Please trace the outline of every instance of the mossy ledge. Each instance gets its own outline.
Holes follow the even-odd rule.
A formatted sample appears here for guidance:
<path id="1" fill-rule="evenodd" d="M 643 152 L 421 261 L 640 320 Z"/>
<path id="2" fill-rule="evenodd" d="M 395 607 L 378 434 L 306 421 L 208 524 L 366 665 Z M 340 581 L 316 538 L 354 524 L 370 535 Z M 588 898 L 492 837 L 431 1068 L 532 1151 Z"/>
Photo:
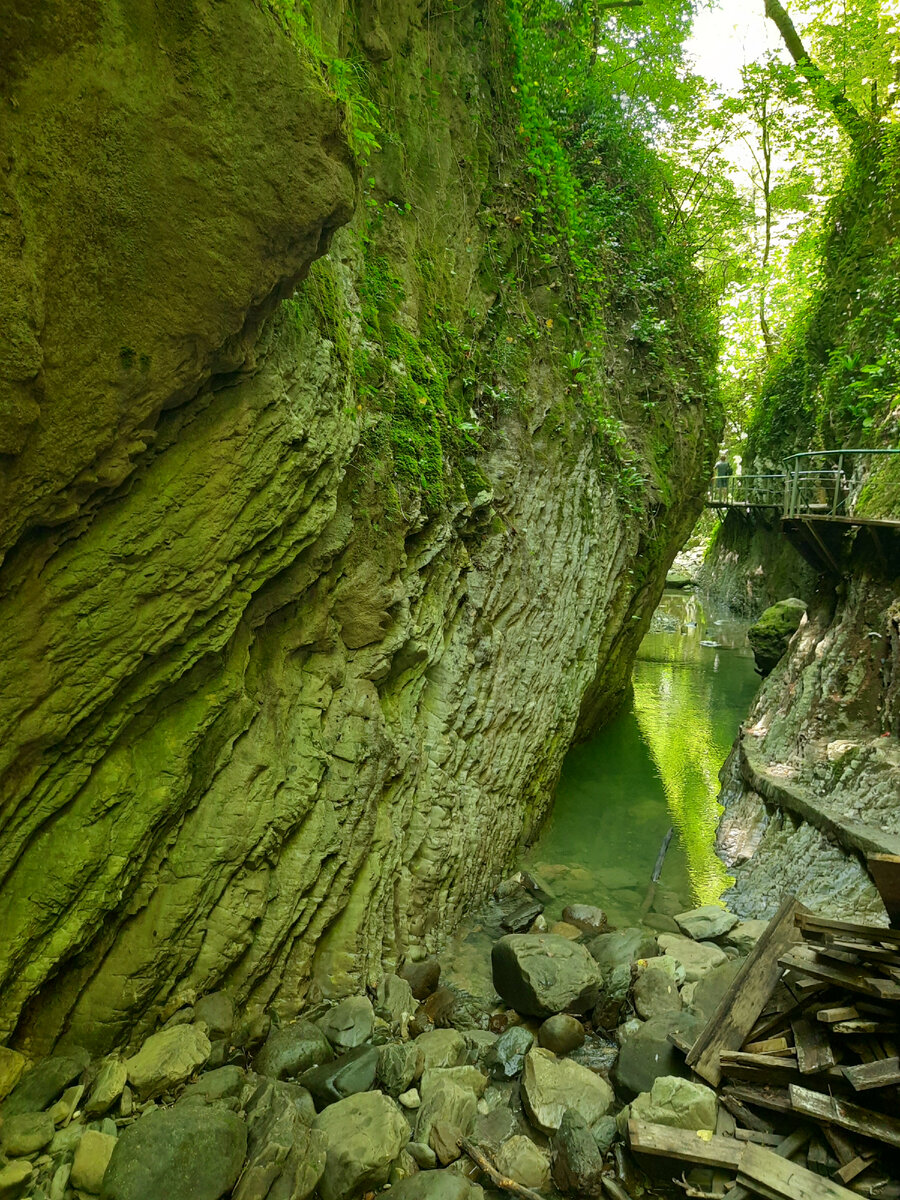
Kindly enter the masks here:
<path id="1" fill-rule="evenodd" d="M 672 557 L 695 521 L 721 419 L 712 392 L 710 339 L 691 271 L 672 257 L 638 183 L 616 187 L 622 147 L 591 133 L 607 191 L 633 198 L 618 217 L 621 249 L 603 244 L 603 308 L 589 307 L 568 271 L 562 235 L 548 254 L 526 212 L 536 185 L 518 132 L 509 5 L 479 2 L 426 20 L 415 3 L 314 6 L 301 23 L 286 6 L 200 0 L 187 10 L 74 0 L 53 20 L 24 22 L 4 80 L 13 169 L 4 178 L 10 234 L 2 243 L 3 270 L 19 283 L 4 377 L 3 565 L 0 574 L 0 782 L 0 1038 L 36 1053 L 67 1042 L 100 1050 L 145 1032 L 186 997 L 226 986 L 252 1010 L 294 1013 L 311 994 L 338 993 L 441 937 L 485 892 L 546 815 L 562 758 L 574 735 L 616 706 Z"/>

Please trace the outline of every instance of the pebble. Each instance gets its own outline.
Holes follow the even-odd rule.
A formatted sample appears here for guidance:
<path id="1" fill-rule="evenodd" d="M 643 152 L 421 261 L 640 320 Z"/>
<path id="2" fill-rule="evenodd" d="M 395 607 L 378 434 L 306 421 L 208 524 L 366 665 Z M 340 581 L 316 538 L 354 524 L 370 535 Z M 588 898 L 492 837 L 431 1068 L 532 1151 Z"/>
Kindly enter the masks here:
<path id="1" fill-rule="evenodd" d="M 421 1103 L 421 1098 L 417 1089 L 413 1088 L 401 1094 L 398 1098 L 400 1104 L 407 1109 L 416 1109 L 420 1107 Z"/>

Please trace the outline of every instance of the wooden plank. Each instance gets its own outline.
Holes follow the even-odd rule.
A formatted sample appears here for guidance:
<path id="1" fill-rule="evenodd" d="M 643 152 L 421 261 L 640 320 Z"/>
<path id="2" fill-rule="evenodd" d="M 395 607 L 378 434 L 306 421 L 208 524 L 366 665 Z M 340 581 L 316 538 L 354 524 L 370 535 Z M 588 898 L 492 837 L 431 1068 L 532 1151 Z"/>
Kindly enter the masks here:
<path id="1" fill-rule="evenodd" d="M 856 1019 L 859 1017 L 859 1012 L 855 1006 L 846 1005 L 829 1008 L 818 1009 L 815 1014 L 817 1020 L 823 1023 L 829 1024 L 833 1024 L 837 1022 Z"/>
<path id="2" fill-rule="evenodd" d="M 867 867 L 880 894 L 892 926 L 900 925 L 900 856 L 877 853 L 867 855 Z"/>
<path id="3" fill-rule="evenodd" d="M 866 1019 L 860 1018 L 855 1020 L 841 1021 L 831 1026 L 831 1033 L 846 1036 L 851 1036 L 885 1034 L 895 1034 L 900 1033 L 900 1024 L 873 1019 Z"/>
<path id="4" fill-rule="evenodd" d="M 820 1026 L 802 1018 L 792 1023 L 798 1066 L 801 1074 L 815 1074 L 835 1066 L 835 1058 L 825 1033 Z"/>
<path id="5" fill-rule="evenodd" d="M 851 938 L 865 942 L 881 943 L 900 946 L 900 929 L 890 929 L 878 926 L 865 925 L 822 917 L 803 910 L 797 913 L 796 921 L 798 928 L 805 932 L 825 934 L 830 933 L 843 938 Z"/>
<path id="6" fill-rule="evenodd" d="M 851 1083 L 856 1091 L 862 1091 L 900 1084 L 900 1059 L 894 1057 L 841 1068 L 844 1075 Z"/>
<path id="7" fill-rule="evenodd" d="M 874 1155 L 867 1156 L 857 1156 L 849 1162 L 842 1165 L 835 1173 L 835 1177 L 843 1183 L 848 1183 L 870 1167 L 876 1159 Z"/>
<path id="8" fill-rule="evenodd" d="M 857 1200 L 856 1194 L 840 1185 L 753 1143 L 746 1143 L 738 1171 L 738 1183 L 751 1189 L 768 1200 Z"/>
<path id="9" fill-rule="evenodd" d="M 628 1120 L 628 1138 L 630 1147 L 633 1151 L 654 1156 L 669 1157 L 700 1165 L 719 1167 L 735 1170 L 748 1143 L 740 1142 L 733 1138 L 711 1136 L 704 1138 L 694 1131 L 685 1131 L 642 1121 Z"/>
<path id="10" fill-rule="evenodd" d="M 784 967 L 800 971 L 814 978 L 847 990 L 883 999 L 900 1000 L 900 985 L 896 981 L 874 977 L 863 968 L 823 961 L 815 949 L 806 945 L 800 945 L 782 954 L 779 961 Z"/>
<path id="11" fill-rule="evenodd" d="M 771 1122 L 759 1116 L 734 1097 L 723 1094 L 719 1098 L 722 1105 L 728 1109 L 743 1129 L 736 1129 L 736 1136 L 740 1136 L 742 1132 L 755 1132 L 767 1135 L 771 1134 L 773 1127 Z"/>
<path id="12" fill-rule="evenodd" d="M 728 1095 L 744 1103 L 779 1113 L 793 1113 L 793 1108 L 788 1090 L 784 1088 L 778 1088 L 770 1086 L 755 1086 L 740 1084 L 727 1086 L 724 1090 L 723 1095 Z"/>
<path id="13" fill-rule="evenodd" d="M 735 1136 L 738 1140 L 755 1142 L 761 1145 L 776 1147 L 781 1143 L 783 1139 L 781 1135 L 773 1132 L 766 1132 L 748 1128 L 742 1128 L 738 1127 L 735 1131 Z"/>
<path id="14" fill-rule="evenodd" d="M 804 911 L 795 897 L 787 897 L 759 939 L 691 1049 L 686 1061 L 708 1083 L 717 1086 L 722 1075 L 718 1057 L 723 1050 L 737 1050 L 743 1044 L 760 1015 L 779 978 L 779 958 L 799 937 L 795 918 Z"/>
<path id="15" fill-rule="evenodd" d="M 747 1053 L 758 1054 L 777 1054 L 791 1049 L 785 1036 L 779 1036 L 766 1038 L 759 1041 L 749 1042 L 744 1045 L 742 1049 Z"/>
<path id="16" fill-rule="evenodd" d="M 774 1152 L 781 1157 L 788 1159 L 792 1158 L 803 1146 L 808 1140 L 810 1135 L 808 1130 L 800 1129 L 794 1131 L 786 1137 L 778 1139 Z M 750 1200 L 750 1193 L 747 1188 L 737 1182 L 724 1196 L 722 1200 Z"/>
<path id="17" fill-rule="evenodd" d="M 845 1100 L 808 1090 L 797 1085 L 789 1085 L 790 1104 L 795 1112 L 827 1124 L 832 1124 L 864 1137 L 877 1140 L 900 1150 L 900 1120 L 886 1115 L 862 1108 Z"/>
<path id="18" fill-rule="evenodd" d="M 840 1164 L 843 1165 L 853 1160 L 857 1155 L 857 1151 L 853 1144 L 842 1131 L 833 1126 L 823 1125 L 821 1130 Z"/>
<path id="19" fill-rule="evenodd" d="M 763 1084 L 782 1085 L 805 1082 L 811 1086 L 844 1086 L 844 1077 L 837 1067 L 824 1068 L 814 1075 L 802 1075 L 795 1060 L 771 1055 L 754 1055 L 739 1051 L 723 1051 L 720 1055 L 721 1073 L 728 1078 Z"/>
<path id="20" fill-rule="evenodd" d="M 851 940 L 835 940 L 832 944 L 834 948 L 850 952 L 865 960 L 893 965 L 900 966 L 900 955 L 896 948 L 892 949 Z"/>

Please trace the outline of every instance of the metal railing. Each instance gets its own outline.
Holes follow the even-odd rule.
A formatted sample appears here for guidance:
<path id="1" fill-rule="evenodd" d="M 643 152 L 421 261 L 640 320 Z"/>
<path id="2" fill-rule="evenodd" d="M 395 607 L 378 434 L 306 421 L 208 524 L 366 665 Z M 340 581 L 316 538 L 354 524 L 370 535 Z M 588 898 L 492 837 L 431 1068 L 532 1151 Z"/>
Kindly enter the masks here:
<path id="1" fill-rule="evenodd" d="M 852 518 L 861 492 L 871 472 L 872 460 L 875 456 L 900 455 L 900 449 L 845 449 L 799 453 L 785 458 L 783 513 L 785 519 L 804 516 Z"/>
<path id="2" fill-rule="evenodd" d="M 715 479 L 708 492 L 708 503 L 733 507 L 763 507 L 782 508 L 784 492 L 784 474 L 759 474 L 733 475 L 721 481 Z"/>

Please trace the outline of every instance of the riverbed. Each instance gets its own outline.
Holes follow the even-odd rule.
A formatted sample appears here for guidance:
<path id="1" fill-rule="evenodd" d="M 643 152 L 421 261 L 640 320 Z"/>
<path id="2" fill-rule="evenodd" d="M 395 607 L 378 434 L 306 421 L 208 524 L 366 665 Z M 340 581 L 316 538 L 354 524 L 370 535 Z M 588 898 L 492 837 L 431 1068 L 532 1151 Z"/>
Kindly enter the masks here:
<path id="1" fill-rule="evenodd" d="M 524 853 L 521 864 L 554 898 L 545 911 L 549 920 L 558 918 L 565 903 L 601 904 L 613 925 L 637 924 L 644 911 L 669 916 L 695 906 L 715 902 L 732 881 L 715 853 L 715 831 L 720 812 L 718 775 L 759 684 L 746 635 L 748 623 L 716 609 L 694 592 L 666 591 L 634 663 L 632 696 L 617 717 L 587 741 L 569 750 L 560 778 L 553 812 L 536 843 Z M 477 922 L 458 937 L 442 958 L 451 979 L 473 991 L 490 986 L 488 934 Z M 674 830 L 657 885 L 651 890 L 651 876 L 668 829 Z"/>

